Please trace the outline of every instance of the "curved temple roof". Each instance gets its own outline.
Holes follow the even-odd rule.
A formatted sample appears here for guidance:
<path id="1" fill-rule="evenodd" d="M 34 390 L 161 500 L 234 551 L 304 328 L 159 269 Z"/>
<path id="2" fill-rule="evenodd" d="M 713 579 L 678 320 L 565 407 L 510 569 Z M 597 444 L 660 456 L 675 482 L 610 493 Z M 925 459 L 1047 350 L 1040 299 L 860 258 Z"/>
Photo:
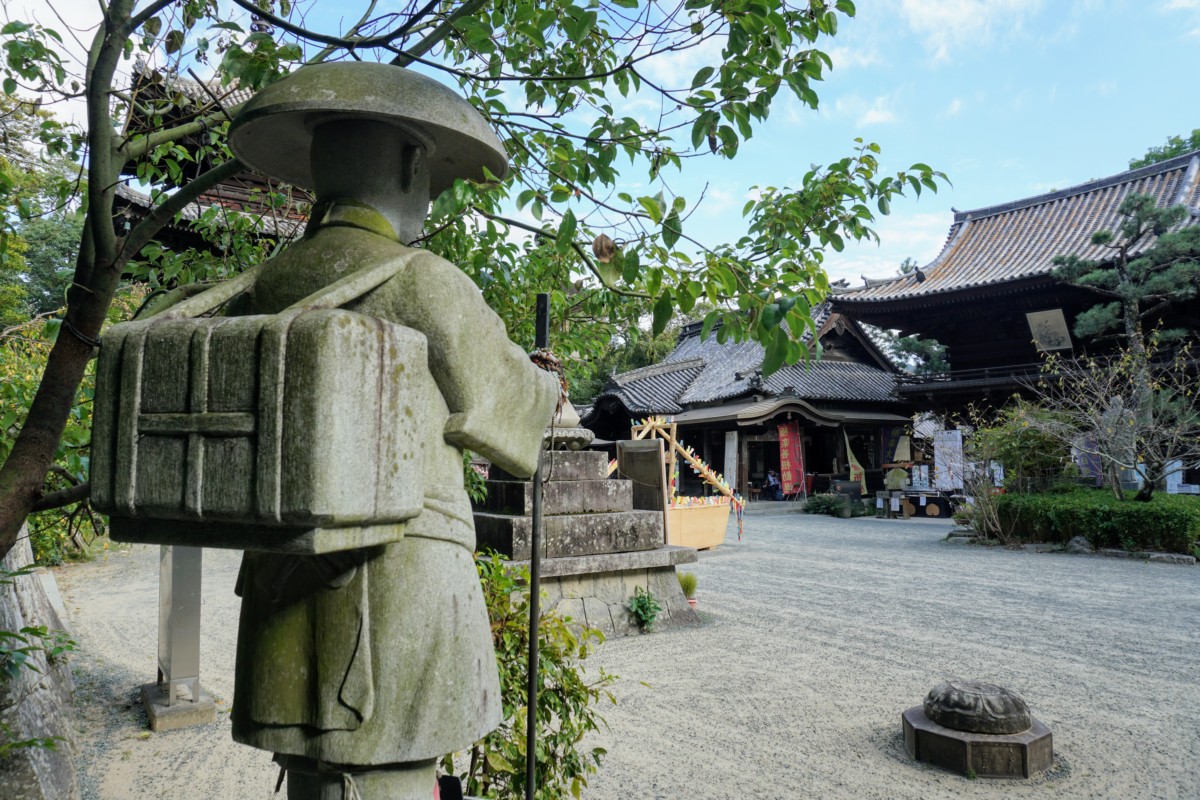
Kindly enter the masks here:
<path id="1" fill-rule="evenodd" d="M 944 247 L 935 260 L 914 273 L 883 280 L 868 280 L 865 287 L 840 293 L 833 298 L 835 306 L 848 309 L 866 304 L 919 298 L 1049 276 L 1055 255 L 1076 255 L 1084 259 L 1104 260 L 1109 253 L 1089 240 L 1095 231 L 1115 228 L 1119 221 L 1117 210 L 1124 198 L 1135 193 L 1152 195 L 1160 207 L 1183 204 L 1192 211 L 1179 227 L 1196 225 L 1200 216 L 1200 150 L 1163 162 L 1061 190 L 1001 205 L 956 213 Z M 1133 253 L 1150 246 L 1152 239 Z"/>
<path id="2" fill-rule="evenodd" d="M 699 335 L 700 324 L 684 328 L 674 351 L 661 363 L 616 375 L 596 400 L 597 406 L 604 397 L 619 399 L 631 414 L 685 414 L 679 419 L 706 418 L 732 419 L 736 417 L 707 405 L 716 404 L 728 411 L 730 401 L 756 394 L 769 398 L 801 399 L 822 402 L 870 402 L 890 405 L 898 402 L 895 370 L 883 364 L 817 359 L 808 364 L 786 365 L 764 380 L 760 371 L 764 355 L 763 346 L 754 341 L 717 343 L 715 335 L 704 341 Z M 838 321 L 831 314 L 828 304 L 822 304 L 813 311 L 818 330 L 823 331 Z M 747 400 L 735 408 L 749 407 L 762 402 Z"/>

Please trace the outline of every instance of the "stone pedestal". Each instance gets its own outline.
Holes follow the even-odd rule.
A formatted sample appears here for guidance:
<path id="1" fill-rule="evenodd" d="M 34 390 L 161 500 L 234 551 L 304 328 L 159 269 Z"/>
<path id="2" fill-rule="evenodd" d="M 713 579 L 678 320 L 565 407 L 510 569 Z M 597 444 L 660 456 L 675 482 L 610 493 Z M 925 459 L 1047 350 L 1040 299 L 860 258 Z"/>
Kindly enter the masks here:
<path id="1" fill-rule="evenodd" d="M 652 593 L 663 608 L 653 626 L 658 629 L 698 624 L 699 619 L 680 589 L 674 567 L 698 560 L 695 549 L 665 545 L 662 512 L 633 510 L 632 482 L 607 478 L 608 457 L 600 451 L 549 451 L 544 454 L 543 475 L 548 479 L 543 492 L 541 586 L 547 597 L 544 606 L 602 631 L 606 636 L 623 636 L 640 632 L 627 607 L 639 587 Z M 532 484 L 493 468 L 486 501 L 475 508 L 477 548 L 494 550 L 520 564 L 529 562 L 532 527 Z"/>
<path id="2" fill-rule="evenodd" d="M 1004 778 L 1028 778 L 1049 768 L 1053 761 L 1052 737 L 1048 728 L 1030 715 L 1028 707 L 1018 695 L 1001 687 L 972 681 L 947 681 L 932 689 L 923 703 L 902 713 L 902 725 L 907 751 L 914 759 L 971 777 Z"/>
<path id="3" fill-rule="evenodd" d="M 148 683 L 142 686 L 140 692 L 151 730 L 159 732 L 215 722 L 216 718 L 216 705 L 212 696 L 196 683 L 195 687 L 196 695 L 185 701 L 170 697 L 171 683 Z"/>

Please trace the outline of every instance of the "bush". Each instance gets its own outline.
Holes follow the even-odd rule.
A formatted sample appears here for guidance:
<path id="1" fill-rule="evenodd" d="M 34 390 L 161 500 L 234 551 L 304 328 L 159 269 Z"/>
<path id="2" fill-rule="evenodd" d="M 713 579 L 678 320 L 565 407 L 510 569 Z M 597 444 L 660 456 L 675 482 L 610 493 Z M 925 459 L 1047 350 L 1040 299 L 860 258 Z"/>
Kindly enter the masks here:
<path id="1" fill-rule="evenodd" d="M 579 631 L 570 619 L 551 610 L 542 612 L 539 622 L 539 681 L 537 715 L 538 727 L 536 766 L 538 782 L 536 800 L 557 800 L 580 796 L 606 751 L 601 747 L 583 748 L 582 738 L 605 722 L 596 709 L 600 701 L 616 702 L 608 688 L 616 678 L 602 668 L 588 676 L 582 663 L 604 637 L 599 631 L 585 627 Z M 441 769 L 461 776 L 466 794 L 504 800 L 519 800 L 524 797 L 526 744 L 528 639 L 529 627 L 528 569 L 513 570 L 496 554 L 476 558 L 489 613 L 500 678 L 503 718 L 501 725 L 457 760 L 451 754 L 442 759 Z"/>
<path id="2" fill-rule="evenodd" d="M 807 501 L 803 509 L 805 513 L 814 514 L 824 514 L 832 516 L 839 516 L 845 508 L 847 500 L 845 496 L 836 494 L 813 494 Z"/>
<path id="3" fill-rule="evenodd" d="M 1018 540 L 1063 543 L 1078 535 L 1084 536 L 1097 548 L 1120 548 L 1132 551 L 1160 551 L 1190 554 L 1200 541 L 1200 498 L 1186 496 L 1156 494 L 1150 502 L 1122 501 L 1101 490 L 1080 489 L 1072 492 L 1051 494 L 1007 494 L 997 498 L 999 515 L 1003 525 L 1013 531 Z"/>

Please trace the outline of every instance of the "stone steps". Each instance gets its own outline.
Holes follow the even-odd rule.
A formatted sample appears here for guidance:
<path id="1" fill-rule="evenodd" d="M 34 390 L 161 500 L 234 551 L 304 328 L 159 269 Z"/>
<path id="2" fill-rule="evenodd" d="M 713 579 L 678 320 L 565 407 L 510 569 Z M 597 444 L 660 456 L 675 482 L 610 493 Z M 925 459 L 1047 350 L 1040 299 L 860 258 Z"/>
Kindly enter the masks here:
<path id="1" fill-rule="evenodd" d="M 622 512 L 632 510 L 632 484 L 628 481 L 598 479 L 594 480 L 559 480 L 546 483 L 543 490 L 543 514 L 547 516 L 569 514 Z M 532 484 L 528 482 L 488 480 L 488 497 L 477 510 L 487 513 L 527 516 L 532 515 Z"/>
<path id="2" fill-rule="evenodd" d="M 653 511 L 622 511 L 596 514 L 543 515 L 543 558 L 555 558 L 652 550 L 663 545 L 662 513 Z M 480 512 L 474 514 L 477 548 L 494 550 L 514 560 L 529 560 L 532 517 Z"/>
<path id="3" fill-rule="evenodd" d="M 543 454 L 542 466 L 544 479 L 548 478 L 550 482 L 601 480 L 606 480 L 609 460 L 607 454 L 599 451 L 548 451 Z M 492 466 L 490 472 L 491 479 L 502 482 L 507 481 L 519 482 L 523 480 L 508 473 L 496 466 Z"/>

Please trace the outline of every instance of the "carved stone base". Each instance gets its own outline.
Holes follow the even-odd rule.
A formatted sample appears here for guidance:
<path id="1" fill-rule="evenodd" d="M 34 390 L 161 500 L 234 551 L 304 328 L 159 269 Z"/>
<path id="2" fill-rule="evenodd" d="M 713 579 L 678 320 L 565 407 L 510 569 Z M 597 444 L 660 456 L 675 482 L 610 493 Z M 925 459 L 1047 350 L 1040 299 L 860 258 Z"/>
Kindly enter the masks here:
<path id="1" fill-rule="evenodd" d="M 989 734 L 958 731 L 946 728 L 928 719 L 922 706 L 915 706 L 902 713 L 902 722 L 906 748 L 910 756 L 919 761 L 967 776 L 997 778 L 1029 778 L 1051 767 L 1053 760 L 1052 735 L 1048 728 L 1035 718 L 1028 730 L 1014 734 Z"/>
<path id="2" fill-rule="evenodd" d="M 292 756 L 276 755 L 275 760 L 287 770 L 287 800 L 429 800 L 433 795 L 437 781 L 434 761 L 390 765 L 386 767 L 372 768 L 319 764 L 314 760 Z"/>

